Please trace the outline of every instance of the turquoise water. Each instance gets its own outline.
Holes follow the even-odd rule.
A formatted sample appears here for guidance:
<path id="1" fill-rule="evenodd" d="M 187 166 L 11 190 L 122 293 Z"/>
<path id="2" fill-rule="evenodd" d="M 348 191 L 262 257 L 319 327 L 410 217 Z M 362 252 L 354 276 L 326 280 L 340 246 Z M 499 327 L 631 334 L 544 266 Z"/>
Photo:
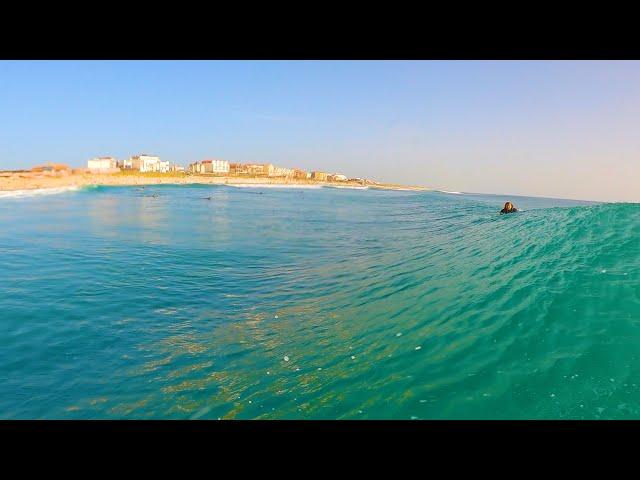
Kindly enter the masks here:
<path id="1" fill-rule="evenodd" d="M 522 212 L 508 216 L 496 214 L 506 199 L 498 196 L 364 190 L 236 188 L 225 186 L 98 187 L 49 195 L 0 198 L 0 419 L 19 418 L 462 419 L 640 418 L 640 204 L 603 204 L 511 197 Z"/>

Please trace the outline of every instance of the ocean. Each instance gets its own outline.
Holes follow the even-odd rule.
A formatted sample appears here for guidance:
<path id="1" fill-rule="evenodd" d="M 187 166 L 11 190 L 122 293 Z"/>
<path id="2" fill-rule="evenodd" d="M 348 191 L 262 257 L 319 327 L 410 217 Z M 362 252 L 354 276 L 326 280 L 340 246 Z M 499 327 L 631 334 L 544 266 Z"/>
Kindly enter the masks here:
<path id="1" fill-rule="evenodd" d="M 95 187 L 53 192 L 4 194 L 0 200 L 0 419 L 640 419 L 640 204 L 604 204 L 536 198 L 430 192 L 319 188 L 311 189 L 191 185 L 137 187 Z M 511 215 L 497 215 L 507 199 L 522 211 Z"/>

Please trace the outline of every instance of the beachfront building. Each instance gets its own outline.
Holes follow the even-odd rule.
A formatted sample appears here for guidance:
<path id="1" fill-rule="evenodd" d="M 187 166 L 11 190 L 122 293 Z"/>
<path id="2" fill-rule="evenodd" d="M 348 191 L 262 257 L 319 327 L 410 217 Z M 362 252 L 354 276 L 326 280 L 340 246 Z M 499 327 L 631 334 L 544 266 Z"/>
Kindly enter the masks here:
<path id="1" fill-rule="evenodd" d="M 327 179 L 327 174 L 324 172 L 318 171 L 314 171 L 312 172 L 311 173 L 311 179 L 319 181 L 326 181 Z"/>
<path id="2" fill-rule="evenodd" d="M 276 167 L 272 164 L 263 164 L 263 174 L 269 176 L 269 177 L 274 176 L 275 169 Z"/>
<path id="3" fill-rule="evenodd" d="M 141 172 L 164 172 L 168 171 L 169 165 L 168 167 L 169 162 L 162 162 L 159 157 L 145 154 L 141 154 L 136 156 L 132 156 L 129 160 L 124 162 L 124 168 L 127 169 L 138 170 Z"/>
<path id="4" fill-rule="evenodd" d="M 159 161 L 158 164 L 158 171 L 161 173 L 168 173 L 170 169 L 170 162 L 168 161 Z"/>
<path id="5" fill-rule="evenodd" d="M 298 169 L 294 169 L 293 172 L 293 178 L 300 179 L 307 179 L 308 177 L 308 175 L 306 171 Z"/>
<path id="6" fill-rule="evenodd" d="M 277 177 L 283 177 L 288 178 L 293 177 L 294 171 L 294 170 L 289 168 L 273 166 L 272 173 L 268 176 Z"/>
<path id="7" fill-rule="evenodd" d="M 250 164 L 230 163 L 230 174 L 233 175 L 260 176 L 273 176 L 275 168 L 272 164 Z"/>
<path id="8" fill-rule="evenodd" d="M 345 175 L 339 174 L 333 174 L 327 176 L 327 181 L 338 182 L 347 180 L 347 178 Z"/>
<path id="9" fill-rule="evenodd" d="M 246 165 L 249 175 L 254 176 L 273 176 L 274 166 L 271 164 L 250 164 Z"/>
<path id="10" fill-rule="evenodd" d="M 245 165 L 244 165 L 240 163 L 230 163 L 230 168 L 229 173 L 232 175 L 246 175 L 248 172 Z"/>
<path id="11" fill-rule="evenodd" d="M 364 185 L 366 184 L 366 180 L 358 177 L 354 177 L 356 178 L 349 178 L 348 181 L 351 182 L 356 182 L 362 184 L 360 185 Z"/>
<path id="12" fill-rule="evenodd" d="M 202 165 L 201 162 L 195 162 L 188 165 L 188 172 L 193 173 L 204 173 L 200 170 L 202 169 Z"/>
<path id="13" fill-rule="evenodd" d="M 159 157 L 150 155 L 139 155 L 137 158 L 140 172 L 156 172 L 160 171 L 160 166 L 161 162 Z"/>
<path id="14" fill-rule="evenodd" d="M 172 164 L 169 168 L 169 172 L 175 173 L 184 172 L 185 170 L 186 169 L 182 166 L 176 164 Z"/>
<path id="15" fill-rule="evenodd" d="M 207 173 L 223 174 L 224 175 L 228 174 L 230 170 L 230 166 L 228 161 L 224 160 L 205 160 L 201 162 L 204 166 Z"/>
<path id="16" fill-rule="evenodd" d="M 87 169 L 92 173 L 111 173 L 119 171 L 117 159 L 108 156 L 106 157 L 96 157 L 91 159 L 87 161 Z"/>
<path id="17" fill-rule="evenodd" d="M 229 174 L 230 170 L 230 165 L 228 161 L 222 160 L 211 160 L 210 159 L 197 162 L 195 162 L 189 165 L 189 172 L 194 173 L 209 173 L 214 174 L 225 175 Z"/>

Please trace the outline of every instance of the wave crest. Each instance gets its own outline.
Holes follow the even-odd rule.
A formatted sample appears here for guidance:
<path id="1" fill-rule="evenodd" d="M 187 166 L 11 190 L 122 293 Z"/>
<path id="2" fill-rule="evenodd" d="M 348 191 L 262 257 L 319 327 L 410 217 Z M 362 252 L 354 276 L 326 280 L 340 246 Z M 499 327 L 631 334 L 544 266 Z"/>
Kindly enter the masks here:
<path id="1" fill-rule="evenodd" d="M 67 186 L 65 187 L 42 188 L 36 189 L 15 190 L 9 191 L 0 191 L 0 198 L 20 198 L 44 195 L 47 195 L 63 193 L 71 191 L 76 191 L 81 188 L 78 186 Z"/>

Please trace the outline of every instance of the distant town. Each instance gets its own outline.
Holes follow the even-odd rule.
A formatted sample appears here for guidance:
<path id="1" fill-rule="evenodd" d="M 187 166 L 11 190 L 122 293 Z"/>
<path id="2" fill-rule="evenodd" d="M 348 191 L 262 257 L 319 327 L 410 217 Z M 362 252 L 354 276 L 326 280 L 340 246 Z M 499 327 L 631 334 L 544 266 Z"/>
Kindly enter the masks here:
<path id="1" fill-rule="evenodd" d="M 36 166 L 28 170 L 0 171 L 0 190 L 17 190 L 89 185 L 133 185 L 167 183 L 179 184 L 194 183 L 221 184 L 322 184 L 355 188 L 378 188 L 404 190 L 425 190 L 425 187 L 409 187 L 401 185 L 381 183 L 374 180 L 358 177 L 350 177 L 342 173 L 282 167 L 269 163 L 235 163 L 220 159 L 204 159 L 185 166 L 173 163 L 151 154 L 138 154 L 122 160 L 109 156 L 94 157 L 86 161 L 86 167 L 73 168 L 66 164 L 52 163 Z"/>
<path id="2" fill-rule="evenodd" d="M 274 178 L 307 179 L 319 182 L 357 182 L 362 184 L 378 182 L 357 177 L 351 179 L 340 173 L 329 173 L 322 171 L 306 171 L 301 169 L 281 167 L 268 163 L 263 164 L 247 163 L 231 163 L 225 160 L 213 159 L 207 159 L 191 163 L 186 167 L 165 161 L 158 156 L 146 154 L 132 156 L 126 160 L 118 160 L 113 157 L 96 157 L 87 161 L 87 170 L 91 173 L 117 173 L 123 171 L 138 171 L 142 173 L 171 173 L 202 174 L 225 176 L 265 177 Z"/>

